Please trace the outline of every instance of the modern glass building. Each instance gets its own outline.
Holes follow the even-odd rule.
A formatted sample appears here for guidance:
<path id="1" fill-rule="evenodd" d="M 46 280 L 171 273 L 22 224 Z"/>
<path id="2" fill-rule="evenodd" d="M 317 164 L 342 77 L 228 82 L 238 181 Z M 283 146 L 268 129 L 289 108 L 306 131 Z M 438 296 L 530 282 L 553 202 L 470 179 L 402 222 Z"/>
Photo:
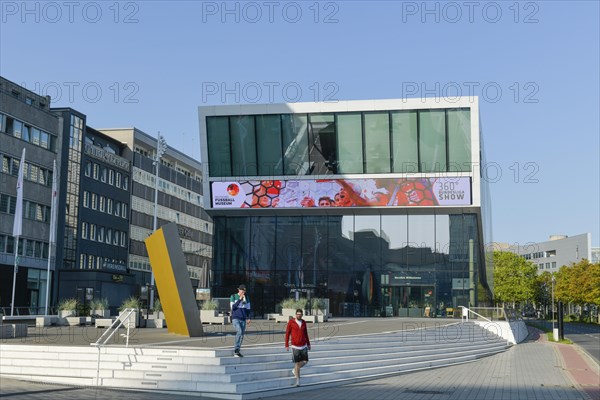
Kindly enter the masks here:
<path id="1" fill-rule="evenodd" d="M 199 108 L 202 160 L 207 163 L 204 180 L 205 208 L 214 221 L 214 240 L 212 297 L 226 297 L 241 283 L 248 284 L 255 314 L 275 312 L 277 303 L 288 297 L 327 298 L 333 316 L 444 316 L 448 309 L 491 302 L 492 284 L 484 253 L 487 194 L 481 176 L 482 150 L 480 136 L 478 100 L 472 97 L 449 102 L 438 99 L 411 99 L 225 106 L 204 106 Z"/>

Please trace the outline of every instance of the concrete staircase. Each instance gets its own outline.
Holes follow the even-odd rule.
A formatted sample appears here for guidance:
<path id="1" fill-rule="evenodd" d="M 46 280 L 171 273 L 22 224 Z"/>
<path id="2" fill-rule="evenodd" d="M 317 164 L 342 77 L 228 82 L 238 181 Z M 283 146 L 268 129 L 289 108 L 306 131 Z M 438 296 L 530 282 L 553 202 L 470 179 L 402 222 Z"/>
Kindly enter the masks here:
<path id="1" fill-rule="evenodd" d="M 349 383 L 402 373 L 468 362 L 506 350 L 511 344 L 473 323 L 459 323 L 440 327 L 366 335 L 328 338 L 313 343 L 309 364 L 302 370 L 301 387 L 293 387 L 291 354 L 285 351 L 282 344 L 243 347 L 244 358 L 233 358 L 231 349 L 216 348 L 134 347 L 111 346 L 100 348 L 80 346 L 0 345 L 0 375 L 18 379 L 86 386 L 97 386 L 198 394 L 210 397 L 233 399 L 250 399 Z"/>

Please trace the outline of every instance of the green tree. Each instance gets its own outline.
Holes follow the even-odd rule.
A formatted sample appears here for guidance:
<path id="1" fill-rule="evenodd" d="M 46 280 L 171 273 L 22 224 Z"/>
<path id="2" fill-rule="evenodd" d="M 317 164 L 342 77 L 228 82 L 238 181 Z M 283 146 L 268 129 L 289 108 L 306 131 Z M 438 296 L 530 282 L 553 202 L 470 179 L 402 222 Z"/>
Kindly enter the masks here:
<path id="1" fill-rule="evenodd" d="M 586 259 L 584 259 L 577 263 L 573 263 L 569 266 L 562 266 L 556 275 L 555 296 L 557 300 L 581 306 L 580 310 L 587 304 L 591 304 L 600 305 L 600 263 L 592 264 Z"/>
<path id="2" fill-rule="evenodd" d="M 514 307 L 517 303 L 522 303 L 528 300 L 533 300 L 536 293 L 536 283 L 537 269 L 535 265 L 520 256 L 510 252 L 494 251 L 494 293 L 496 301 L 512 303 Z"/>
<path id="3" fill-rule="evenodd" d="M 552 275 L 549 271 L 544 271 L 544 272 L 536 276 L 535 283 L 535 293 L 534 300 L 538 307 L 543 307 L 546 313 L 547 311 L 552 299 Z"/>

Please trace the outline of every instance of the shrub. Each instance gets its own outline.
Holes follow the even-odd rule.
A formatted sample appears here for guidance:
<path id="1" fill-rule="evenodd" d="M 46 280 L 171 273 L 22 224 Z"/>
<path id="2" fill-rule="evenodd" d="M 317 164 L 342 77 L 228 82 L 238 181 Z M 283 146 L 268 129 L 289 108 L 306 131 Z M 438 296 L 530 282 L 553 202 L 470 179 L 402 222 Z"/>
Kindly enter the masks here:
<path id="1" fill-rule="evenodd" d="M 204 310 L 218 310 L 218 304 L 216 301 L 211 299 L 212 300 L 207 300 L 203 302 L 201 309 Z"/>
<path id="2" fill-rule="evenodd" d="M 304 310 L 305 309 L 307 304 L 307 300 L 302 298 L 298 300 L 296 300 L 293 298 L 288 298 L 283 300 L 280 304 L 282 308 L 289 309 L 300 309 Z"/>
<path id="3" fill-rule="evenodd" d="M 119 311 L 123 311 L 128 308 L 130 308 L 139 309 L 141 306 L 139 298 L 135 297 L 136 296 L 131 296 L 123 301 L 120 307 L 119 306 Z"/>
<path id="4" fill-rule="evenodd" d="M 90 310 L 94 311 L 95 310 L 108 310 L 109 308 L 109 304 L 107 298 L 95 298 L 90 301 L 89 306 Z"/>
<path id="5" fill-rule="evenodd" d="M 153 312 L 158 313 L 163 311 L 162 305 L 160 301 L 161 300 L 157 298 L 154 302 L 153 307 Z"/>
<path id="6" fill-rule="evenodd" d="M 58 308 L 59 311 L 72 310 L 77 310 L 80 304 L 78 300 L 74 298 L 66 298 L 59 301 Z"/>
<path id="7" fill-rule="evenodd" d="M 311 302 L 311 308 L 314 310 L 318 310 L 324 312 L 326 311 L 326 304 L 324 300 L 325 299 L 317 298 L 313 298 Z"/>

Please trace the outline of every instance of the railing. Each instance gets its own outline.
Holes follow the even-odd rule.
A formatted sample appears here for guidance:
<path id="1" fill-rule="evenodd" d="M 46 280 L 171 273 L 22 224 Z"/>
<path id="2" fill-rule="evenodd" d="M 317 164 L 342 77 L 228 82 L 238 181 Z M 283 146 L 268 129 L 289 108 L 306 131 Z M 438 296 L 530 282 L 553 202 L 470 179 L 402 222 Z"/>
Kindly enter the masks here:
<path id="1" fill-rule="evenodd" d="M 20 307 L 14 307 L 13 312 L 14 316 L 39 316 L 44 315 L 45 311 L 45 307 L 34 307 L 22 306 Z M 0 315 L 10 316 L 11 312 L 11 307 L 0 307 Z M 48 315 L 57 315 L 57 307 L 48 307 Z"/>
<path id="2" fill-rule="evenodd" d="M 468 322 L 469 320 L 469 313 L 471 313 L 489 322 L 493 321 L 476 312 L 469 308 L 462 306 L 458 306 L 462 309 L 461 320 L 463 322 Z"/>
<path id="3" fill-rule="evenodd" d="M 120 335 L 126 338 L 126 347 L 128 347 L 129 340 L 130 334 L 130 327 L 131 325 L 129 321 L 131 317 L 138 310 L 134 308 L 126 308 L 122 313 L 100 337 L 96 342 L 90 345 L 97 347 L 98 351 L 97 368 L 96 385 L 99 386 L 99 379 L 100 359 L 101 349 L 113 336 L 124 323 L 126 323 L 127 333 Z"/>
<path id="4" fill-rule="evenodd" d="M 465 317 L 469 318 L 469 315 L 465 316 L 464 313 L 466 308 L 468 314 L 473 314 L 473 319 L 482 318 L 488 321 L 506 321 L 513 322 L 520 319 L 518 315 L 515 310 L 510 308 L 496 307 L 471 307 L 469 308 L 462 306 L 459 307 L 463 309 L 462 317 L 465 318 Z"/>

